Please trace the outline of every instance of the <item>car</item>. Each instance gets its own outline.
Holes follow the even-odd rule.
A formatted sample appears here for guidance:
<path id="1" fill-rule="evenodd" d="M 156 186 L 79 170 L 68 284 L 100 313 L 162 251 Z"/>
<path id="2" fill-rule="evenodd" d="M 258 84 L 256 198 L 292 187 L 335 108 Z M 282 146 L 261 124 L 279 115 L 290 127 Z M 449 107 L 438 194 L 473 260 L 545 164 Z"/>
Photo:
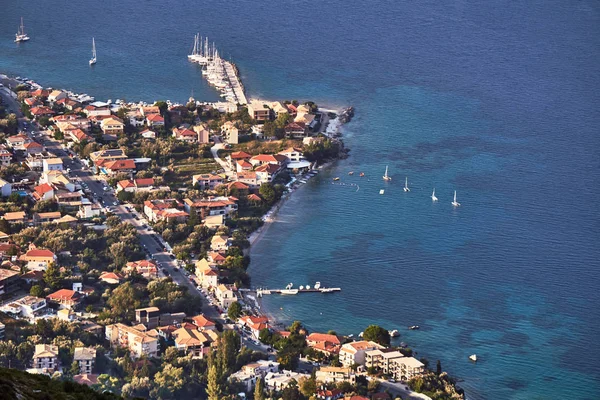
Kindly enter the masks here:
<path id="1" fill-rule="evenodd" d="M 389 379 L 388 382 L 392 383 L 396 383 L 397 382 L 393 379 Z"/>
<path id="2" fill-rule="evenodd" d="M 119 203 L 115 201 L 114 203 L 113 201 L 113 204 L 114 206 L 118 206 Z"/>
<path id="3" fill-rule="evenodd" d="M 104 186 L 103 189 L 105 191 L 109 191 L 110 189 L 108 187 Z"/>
<path id="4" fill-rule="evenodd" d="M 169 257 L 174 260 L 176 257 L 172 254 L 170 254 Z"/>

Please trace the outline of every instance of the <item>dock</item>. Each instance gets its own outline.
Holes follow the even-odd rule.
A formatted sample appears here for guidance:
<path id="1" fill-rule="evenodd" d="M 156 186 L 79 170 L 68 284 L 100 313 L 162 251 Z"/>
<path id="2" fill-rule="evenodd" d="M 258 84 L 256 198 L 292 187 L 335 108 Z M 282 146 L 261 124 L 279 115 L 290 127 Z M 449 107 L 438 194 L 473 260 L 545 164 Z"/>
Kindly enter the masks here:
<path id="1" fill-rule="evenodd" d="M 265 295 L 277 294 L 284 295 L 294 295 L 304 293 L 332 293 L 341 291 L 341 288 L 335 287 L 327 288 L 329 287 L 321 287 L 320 282 L 317 282 L 314 287 L 306 286 L 301 286 L 298 288 L 293 288 L 293 284 L 289 284 L 283 289 L 276 289 L 260 288 L 256 289 L 256 293 L 257 297 L 261 297 Z"/>

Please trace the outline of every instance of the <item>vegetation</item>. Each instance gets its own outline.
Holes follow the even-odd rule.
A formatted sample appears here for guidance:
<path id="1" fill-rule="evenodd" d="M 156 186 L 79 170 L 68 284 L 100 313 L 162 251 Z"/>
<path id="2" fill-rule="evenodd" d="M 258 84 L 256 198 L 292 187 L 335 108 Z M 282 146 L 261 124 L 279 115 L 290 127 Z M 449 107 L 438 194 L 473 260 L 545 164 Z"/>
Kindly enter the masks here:
<path id="1" fill-rule="evenodd" d="M 368 341 L 372 341 L 381 345 L 385 346 L 389 346 L 390 342 L 390 336 L 388 330 L 376 325 L 371 325 L 365 329 L 363 335 L 363 339 Z"/>

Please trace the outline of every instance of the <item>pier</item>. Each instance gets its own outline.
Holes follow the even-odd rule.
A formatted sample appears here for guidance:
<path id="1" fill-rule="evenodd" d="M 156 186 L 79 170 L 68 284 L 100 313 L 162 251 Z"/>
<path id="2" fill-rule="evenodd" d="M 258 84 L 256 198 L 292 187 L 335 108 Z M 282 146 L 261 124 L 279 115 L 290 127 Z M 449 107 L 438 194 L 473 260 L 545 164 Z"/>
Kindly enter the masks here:
<path id="1" fill-rule="evenodd" d="M 199 34 L 195 36 L 194 46 L 192 52 L 188 57 L 189 61 L 199 64 L 206 68 L 201 71 L 203 75 L 211 85 L 221 92 L 221 96 L 226 98 L 227 101 L 236 104 L 243 105 L 247 105 L 247 99 L 244 93 L 244 88 L 238 74 L 237 68 L 232 62 L 222 59 L 214 44 L 210 45 L 207 37 L 203 41 Z"/>
<path id="2" fill-rule="evenodd" d="M 245 289 L 240 289 L 240 291 L 251 292 L 256 292 L 256 297 L 262 297 L 265 295 L 277 294 L 284 295 L 294 295 L 302 293 L 332 293 L 341 291 L 341 288 L 335 287 L 330 288 L 326 287 L 321 287 L 320 282 L 316 282 L 313 288 L 309 285 L 305 286 L 301 286 L 298 288 L 294 288 L 292 283 L 288 284 L 284 289 L 277 289 L 259 288 L 255 290 Z"/>

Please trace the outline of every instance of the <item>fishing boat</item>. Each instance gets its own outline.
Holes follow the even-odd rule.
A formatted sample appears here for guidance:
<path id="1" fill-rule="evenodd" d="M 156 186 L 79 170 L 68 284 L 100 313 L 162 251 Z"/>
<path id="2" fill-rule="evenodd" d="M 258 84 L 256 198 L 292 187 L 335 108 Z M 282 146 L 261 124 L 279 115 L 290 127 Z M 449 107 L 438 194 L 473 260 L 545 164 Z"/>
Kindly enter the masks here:
<path id="1" fill-rule="evenodd" d="M 92 58 L 89 61 L 89 65 L 92 65 L 96 64 L 97 60 L 96 53 L 95 39 L 93 38 L 92 54 Z"/>
<path id="2" fill-rule="evenodd" d="M 392 179 L 388 174 L 388 166 L 386 166 L 385 175 L 384 173 L 383 180 L 387 181 L 391 181 Z"/>
<path id="3" fill-rule="evenodd" d="M 403 189 L 405 193 L 406 192 L 410 192 L 410 189 L 408 187 L 408 182 L 407 178 L 408 180 L 407 176 L 405 180 L 405 185 Z"/>
<path id="4" fill-rule="evenodd" d="M 361 177 L 364 177 L 365 176 L 364 172 L 362 172 L 358 175 Z"/>
<path id="5" fill-rule="evenodd" d="M 461 205 L 457 200 L 456 189 L 454 192 L 454 198 L 452 204 L 455 207 L 457 207 Z"/>
<path id="6" fill-rule="evenodd" d="M 438 201 L 438 199 L 435 195 L 435 189 L 434 187 L 433 192 L 431 196 L 432 201 L 434 202 Z"/>
<path id="7" fill-rule="evenodd" d="M 335 177 L 334 176 L 333 181 L 338 181 L 341 179 L 339 177 Z"/>
<path id="8" fill-rule="evenodd" d="M 22 42 L 30 40 L 30 39 L 26 33 L 25 34 L 24 28 L 23 17 L 21 17 L 21 23 L 17 33 L 16 34 L 15 42 Z"/>
<path id="9" fill-rule="evenodd" d="M 415 326 L 411 326 L 407 329 L 412 330 L 417 330 L 421 328 L 417 325 L 413 325 Z"/>
<path id="10" fill-rule="evenodd" d="M 469 359 L 474 362 L 477 362 L 477 355 L 475 354 L 473 354 L 469 356 Z"/>

